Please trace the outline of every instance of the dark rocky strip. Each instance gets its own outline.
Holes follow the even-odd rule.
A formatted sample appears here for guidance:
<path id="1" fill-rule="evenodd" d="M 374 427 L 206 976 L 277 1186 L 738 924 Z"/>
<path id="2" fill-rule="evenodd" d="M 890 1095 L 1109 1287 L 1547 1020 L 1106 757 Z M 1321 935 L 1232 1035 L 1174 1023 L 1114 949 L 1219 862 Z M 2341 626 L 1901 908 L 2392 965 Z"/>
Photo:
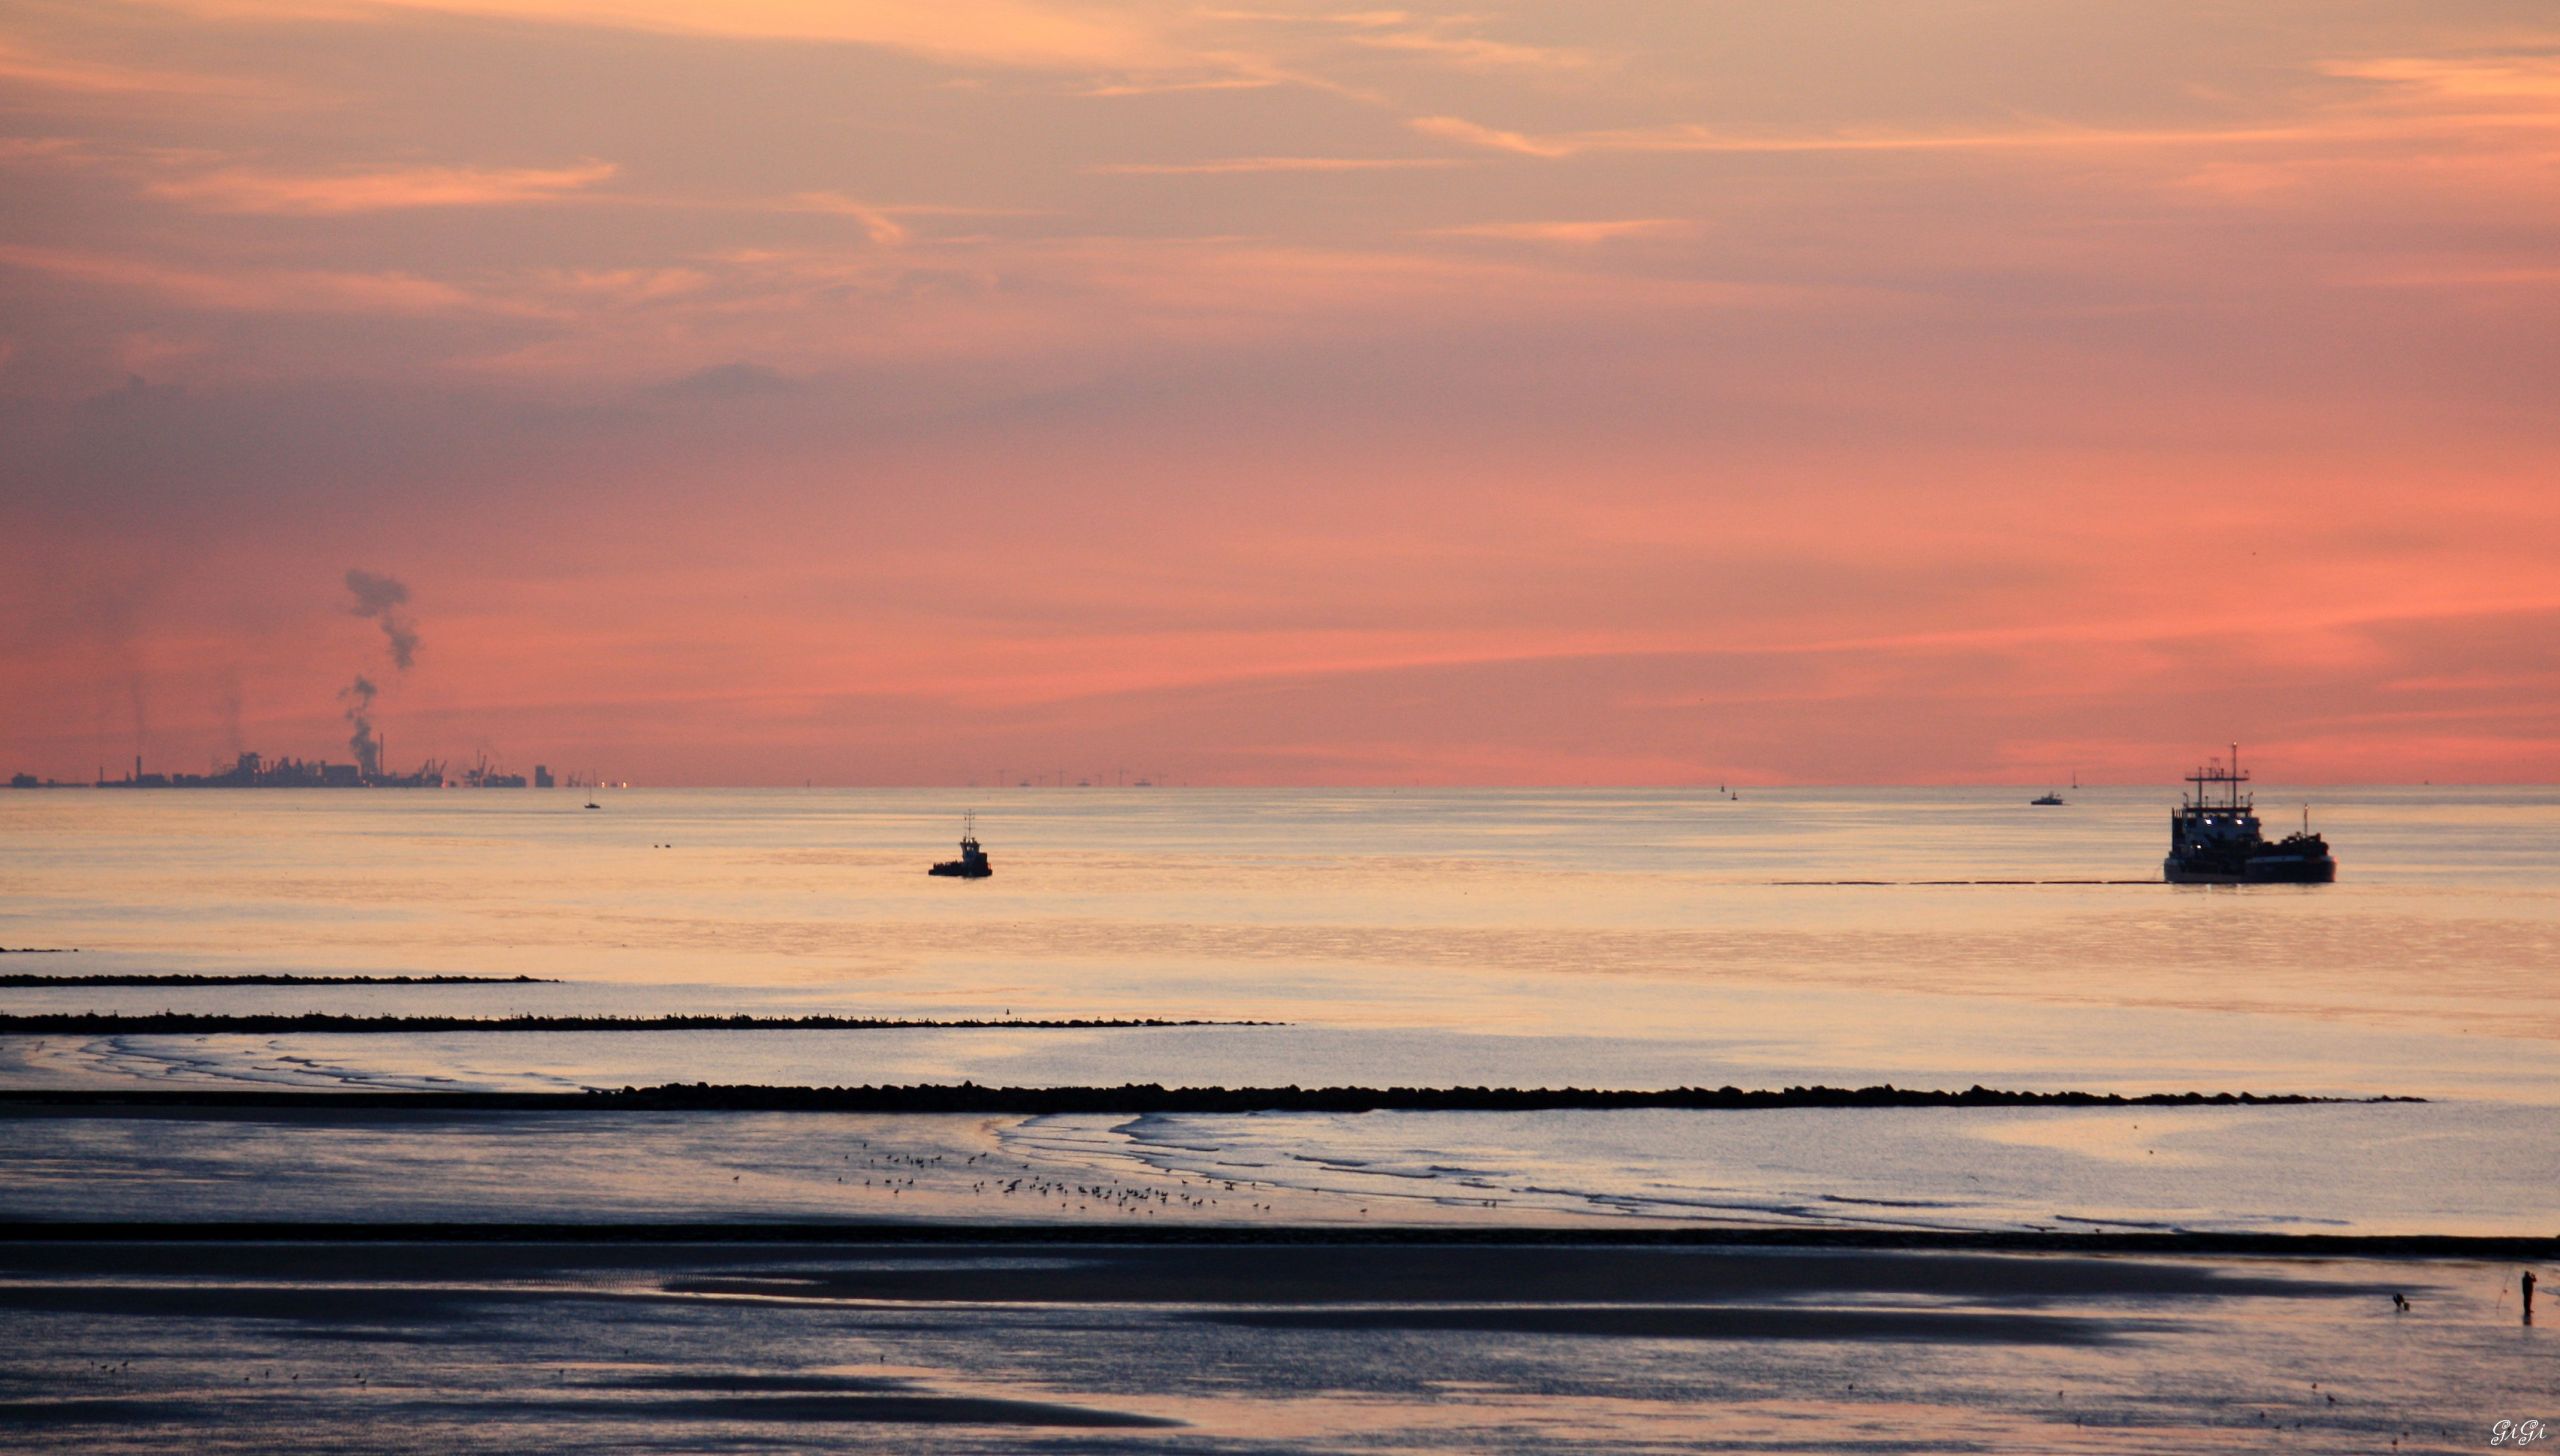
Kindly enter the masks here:
<path id="1" fill-rule="evenodd" d="M 1779 880 L 1767 882 L 1774 887 L 1955 887 L 1974 886 L 1991 887 L 2056 886 L 2161 886 L 2169 883 L 2157 876 L 2143 879 L 2082 878 L 2036 879 L 1969 879 L 1901 880 L 1841 879 L 1823 880 Z"/>
<path id="2" fill-rule="evenodd" d="M 0 1114 L 39 1108 L 559 1111 L 788 1111 L 877 1113 L 1096 1114 L 1419 1111 L 1674 1110 L 1750 1110 L 1817 1108 L 2256 1106 L 2424 1101 L 2413 1097 L 2354 1098 L 2238 1092 L 2125 1095 L 1970 1088 L 1963 1091 L 1905 1089 L 1884 1085 L 1853 1089 L 1820 1086 L 1749 1090 L 1733 1087 L 1654 1090 L 1467 1088 L 1190 1088 L 1135 1083 L 1118 1087 L 986 1087 L 964 1084 L 818 1087 L 682 1084 L 573 1092 L 330 1092 L 271 1089 L 0 1089 Z M 1055 1025 L 1136 1025 L 1177 1023 L 1047 1023 Z"/>
<path id="3" fill-rule="evenodd" d="M 331 1034 L 412 1034 L 470 1032 L 557 1032 L 582 1033 L 700 1031 L 963 1029 L 1091 1029 L 1279 1025 L 1272 1022 L 1158 1019 L 963 1018 L 959 1019 L 850 1017 L 840 1016 L 673 1015 L 663 1016 L 521 1015 L 502 1017 L 348 1015 L 335 1013 L 229 1014 L 163 1011 L 155 1013 L 48 1013 L 0 1014 L 0 1035 L 169 1035 L 326 1033 Z"/>
<path id="4" fill-rule="evenodd" d="M 557 978 L 456 975 L 303 975 L 274 973 L 208 974 L 172 974 L 99 973 L 59 975 L 0 973 L 0 988 L 55 987 L 183 987 L 338 985 L 386 985 L 403 986 L 560 984 Z"/>
<path id="5" fill-rule="evenodd" d="M 726 1245 L 838 1247 L 867 1245 L 1262 1246 L 1636 1247 L 2188 1255 L 2267 1255 L 2333 1258 L 2550 1260 L 2560 1255 L 2560 1237 L 2290 1234 L 2197 1231 L 2129 1232 L 1944 1231 L 1884 1228 L 1570 1227 L 1456 1228 L 1408 1225 L 1169 1225 L 943 1222 L 566 1223 L 442 1222 L 74 1222 L 0 1221 L 0 1245 L 161 1244 L 379 1244 L 663 1246 Z"/>

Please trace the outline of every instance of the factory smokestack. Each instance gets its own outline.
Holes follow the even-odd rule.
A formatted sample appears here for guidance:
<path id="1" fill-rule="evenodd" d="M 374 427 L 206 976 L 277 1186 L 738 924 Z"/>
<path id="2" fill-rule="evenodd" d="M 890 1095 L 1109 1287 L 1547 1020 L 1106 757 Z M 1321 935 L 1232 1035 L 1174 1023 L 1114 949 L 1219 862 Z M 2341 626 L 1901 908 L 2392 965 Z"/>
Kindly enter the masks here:
<path id="1" fill-rule="evenodd" d="M 421 642 L 414 621 L 400 610 L 409 600 L 409 588 L 395 578 L 353 567 L 345 573 L 344 582 L 354 598 L 351 614 L 376 621 L 382 630 L 394 669 L 405 673 L 413 664 Z M 338 696 L 346 706 L 343 714 L 354 730 L 349 741 L 362 779 L 371 780 L 383 775 L 382 739 L 374 730 L 371 714 L 378 687 L 361 674 Z"/>

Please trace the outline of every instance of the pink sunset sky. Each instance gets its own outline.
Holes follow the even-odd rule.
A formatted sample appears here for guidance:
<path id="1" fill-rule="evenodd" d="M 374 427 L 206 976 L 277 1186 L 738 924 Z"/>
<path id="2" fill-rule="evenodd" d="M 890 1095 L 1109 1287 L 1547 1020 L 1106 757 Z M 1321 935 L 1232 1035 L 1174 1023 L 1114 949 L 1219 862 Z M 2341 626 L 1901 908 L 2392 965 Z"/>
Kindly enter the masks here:
<path id="1" fill-rule="evenodd" d="M 2560 768 L 2560 15 L 2546 1 L 1565 0 L 1388 8 L 1025 0 L 12 0 L 0 34 L 0 773 L 201 767 L 238 749 L 348 758 L 338 690 L 367 675 L 394 764 L 478 754 L 653 783 L 942 783 L 1123 768 L 1207 784 L 2163 781 L 2233 738 L 2276 779 L 2552 781 Z M 422 646 L 405 672 L 348 593 L 350 567 L 405 582 Z"/>

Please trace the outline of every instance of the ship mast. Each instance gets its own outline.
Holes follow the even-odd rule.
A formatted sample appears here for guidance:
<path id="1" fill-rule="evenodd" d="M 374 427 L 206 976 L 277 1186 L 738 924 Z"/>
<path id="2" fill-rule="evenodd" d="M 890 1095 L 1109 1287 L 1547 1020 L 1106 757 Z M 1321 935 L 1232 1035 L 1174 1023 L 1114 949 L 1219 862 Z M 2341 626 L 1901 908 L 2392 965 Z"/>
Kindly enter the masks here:
<path id="1" fill-rule="evenodd" d="M 2215 760 L 2187 775 L 2187 781 L 2196 787 L 2191 808 L 2199 810 L 2229 810 L 2237 813 L 2251 807 L 2242 797 L 2241 786 L 2248 777 L 2239 767 L 2237 742 L 2230 745 L 2229 760 Z M 2211 798 L 2211 786 L 2218 783 L 2225 786 L 2225 801 L 2216 805 Z"/>

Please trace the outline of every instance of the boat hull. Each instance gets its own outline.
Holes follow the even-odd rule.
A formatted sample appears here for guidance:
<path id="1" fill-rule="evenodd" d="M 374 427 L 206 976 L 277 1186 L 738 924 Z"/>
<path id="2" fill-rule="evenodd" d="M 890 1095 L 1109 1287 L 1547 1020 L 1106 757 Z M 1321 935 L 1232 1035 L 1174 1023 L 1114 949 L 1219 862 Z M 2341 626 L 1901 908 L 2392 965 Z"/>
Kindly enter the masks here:
<path id="1" fill-rule="evenodd" d="M 2203 866 L 2184 863 L 2174 857 L 2164 862 L 2164 880 L 2176 884 L 2333 884 L 2337 875 L 2334 858 L 2309 858 L 2294 856 L 2275 856 L 2249 860 L 2238 866 Z"/>

